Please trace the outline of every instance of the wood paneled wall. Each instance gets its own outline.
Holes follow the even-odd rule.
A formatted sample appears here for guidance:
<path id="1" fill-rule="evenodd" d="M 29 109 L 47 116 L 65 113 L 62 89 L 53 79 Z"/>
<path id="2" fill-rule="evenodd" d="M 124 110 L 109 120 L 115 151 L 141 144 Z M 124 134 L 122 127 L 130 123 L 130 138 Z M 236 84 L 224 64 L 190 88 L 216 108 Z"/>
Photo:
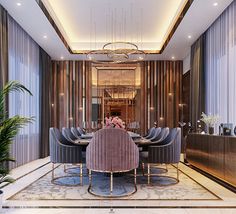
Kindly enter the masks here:
<path id="1" fill-rule="evenodd" d="M 154 122 L 157 122 L 159 126 L 177 127 L 180 119 L 181 113 L 182 108 L 178 105 L 182 103 L 182 81 L 183 65 L 182 61 L 148 61 L 144 63 L 142 71 L 142 83 L 141 110 L 143 113 L 142 121 L 141 122 L 142 132 L 145 132 L 148 128 L 152 127 Z"/>
<path id="2" fill-rule="evenodd" d="M 178 104 L 182 103 L 182 61 L 148 61 L 140 64 L 141 68 L 141 103 L 140 107 L 141 115 L 141 133 L 145 133 L 148 128 L 152 127 L 154 122 L 157 122 L 159 126 L 177 127 L 180 120 L 181 110 Z M 79 61 L 53 61 L 52 70 L 52 83 L 51 106 L 51 125 L 59 128 L 75 126 L 82 126 L 83 118 L 83 107 L 85 110 L 84 120 L 91 123 L 92 111 L 92 107 L 91 103 L 92 99 L 92 86 L 91 82 L 92 80 L 91 63 Z M 83 102 L 83 97 L 85 98 L 84 103 Z"/>
<path id="3" fill-rule="evenodd" d="M 86 106 L 88 110 L 92 107 L 87 106 L 87 102 L 91 99 L 91 91 L 90 89 L 91 85 L 89 81 L 92 80 L 84 77 L 90 75 L 85 75 L 86 73 L 90 74 L 91 64 L 86 62 L 80 61 L 52 61 L 52 78 L 51 109 L 51 126 L 60 128 L 65 127 L 78 126 L 82 126 L 83 112 L 83 96 L 87 99 Z M 85 120 L 87 121 L 91 120 L 88 112 L 85 115 Z M 83 89 L 85 87 L 87 93 L 83 94 Z"/>
<path id="4" fill-rule="evenodd" d="M 190 120 L 190 95 L 191 97 L 190 90 L 190 71 L 189 71 L 183 75 L 182 86 L 182 94 L 184 106 L 183 109 L 183 121 L 185 122 L 189 122 Z M 188 129 L 188 125 L 184 126 L 183 133 L 184 136 L 187 135 Z"/>

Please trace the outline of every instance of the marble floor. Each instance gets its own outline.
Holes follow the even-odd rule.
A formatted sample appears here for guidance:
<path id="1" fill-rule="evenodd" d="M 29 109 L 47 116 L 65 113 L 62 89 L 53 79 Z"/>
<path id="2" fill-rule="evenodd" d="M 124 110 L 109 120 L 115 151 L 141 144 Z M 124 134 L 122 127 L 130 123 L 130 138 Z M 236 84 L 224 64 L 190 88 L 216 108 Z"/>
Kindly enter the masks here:
<path id="1" fill-rule="evenodd" d="M 13 183 L 3 188 L 4 194 L 3 201 L 4 199 L 2 213 L 22 213 L 26 214 L 43 213 L 59 213 L 57 214 L 66 213 L 98 213 L 96 214 L 105 213 L 139 213 L 176 213 L 174 214 L 183 213 L 199 213 L 203 214 L 208 213 L 220 214 L 222 213 L 227 214 L 236 213 L 236 194 L 232 192 L 194 170 L 183 164 L 180 164 L 180 170 L 203 186 L 211 192 L 220 198 L 220 200 L 145 200 L 141 201 L 129 200 L 93 200 L 93 206 L 91 206 L 91 201 L 87 200 L 23 200 L 25 199 L 12 200 L 13 196 L 20 192 L 47 174 L 51 169 L 51 165 L 48 158 L 38 160 L 13 170 L 12 170 L 11 174 L 17 180 Z"/>
<path id="2" fill-rule="evenodd" d="M 149 214 L 234 214 L 236 213 L 236 209 L 184 209 L 186 208 L 178 209 L 112 209 L 114 210 L 106 209 L 67 209 L 63 208 L 59 209 L 51 208 L 53 209 L 26 209 L 23 208 L 19 209 L 4 209 L 2 213 L 15 214 L 69 214 L 73 213 L 78 214 L 76 213 L 83 214 L 113 214 L 111 213 L 118 214 L 144 214 L 142 213 Z"/>

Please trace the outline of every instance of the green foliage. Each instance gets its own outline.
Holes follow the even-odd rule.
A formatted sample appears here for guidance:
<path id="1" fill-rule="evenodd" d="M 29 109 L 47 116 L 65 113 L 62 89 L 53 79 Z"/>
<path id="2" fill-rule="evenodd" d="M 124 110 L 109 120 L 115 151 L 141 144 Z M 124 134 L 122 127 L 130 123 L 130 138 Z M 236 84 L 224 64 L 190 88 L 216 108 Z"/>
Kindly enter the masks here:
<path id="1" fill-rule="evenodd" d="M 23 127 L 28 123 L 33 121 L 33 118 L 24 117 L 17 115 L 13 117 L 9 118 L 8 116 L 8 112 L 6 110 L 6 97 L 7 97 L 9 93 L 16 92 L 26 92 L 32 95 L 30 91 L 24 86 L 18 82 L 16 81 L 11 81 L 5 85 L 3 89 L 4 90 L 0 90 L 0 184 L 4 182 L 9 183 L 13 182 L 15 180 L 8 176 L 9 171 L 8 166 L 8 162 L 10 161 L 14 161 L 14 159 L 9 156 L 10 144 L 11 146 L 12 141 L 22 127 Z"/>

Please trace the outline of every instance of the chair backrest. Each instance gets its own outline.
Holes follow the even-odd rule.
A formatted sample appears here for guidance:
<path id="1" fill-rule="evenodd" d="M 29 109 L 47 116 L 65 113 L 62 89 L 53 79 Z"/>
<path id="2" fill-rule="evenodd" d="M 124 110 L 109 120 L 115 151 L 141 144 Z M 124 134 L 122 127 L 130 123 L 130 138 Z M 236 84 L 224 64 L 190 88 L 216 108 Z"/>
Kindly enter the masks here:
<path id="1" fill-rule="evenodd" d="M 157 143 L 163 141 L 169 134 L 169 128 L 167 127 L 163 128 L 161 128 L 161 131 L 158 135 L 158 136 L 150 140 L 154 143 Z"/>
<path id="2" fill-rule="evenodd" d="M 74 127 L 71 127 L 71 132 L 75 137 L 79 139 L 81 135 L 79 131 Z"/>
<path id="3" fill-rule="evenodd" d="M 53 127 L 49 129 L 50 145 L 50 159 L 52 163 L 81 163 L 82 159 L 82 147 L 80 146 L 74 145 L 68 141 L 66 139 L 57 128 L 53 128 Z"/>
<path id="4" fill-rule="evenodd" d="M 153 127 L 151 129 L 150 127 L 148 134 L 144 137 L 147 139 L 152 138 L 155 132 L 155 129 L 157 128 Z"/>
<path id="5" fill-rule="evenodd" d="M 112 172 L 117 172 L 128 171 L 137 168 L 139 163 L 139 152 L 138 148 L 133 141 L 129 135 L 125 130 L 116 128 L 106 128 L 97 131 L 94 135 L 86 150 L 86 164 L 87 168 L 95 171 Z"/>
<path id="6" fill-rule="evenodd" d="M 148 161 L 151 163 L 168 163 L 166 164 L 173 163 L 177 163 L 180 161 L 181 147 L 181 129 L 179 128 L 172 128 L 171 130 L 170 128 L 169 135 L 165 138 L 166 139 L 162 141 L 156 146 L 150 146 L 149 148 L 149 152 Z"/>
<path id="7" fill-rule="evenodd" d="M 159 127 L 154 129 L 153 136 L 150 138 L 149 139 L 150 141 L 153 140 L 158 137 L 158 136 L 161 132 L 162 128 Z"/>
<path id="8" fill-rule="evenodd" d="M 58 128 L 53 127 L 52 126 L 49 130 L 50 143 L 56 143 L 60 142 L 61 144 L 70 145 L 70 141 L 69 143 L 67 140 L 62 134 Z"/>
<path id="9" fill-rule="evenodd" d="M 78 139 L 78 138 L 75 137 L 72 133 L 70 129 L 68 128 L 63 127 L 62 130 L 62 135 L 69 141 L 73 143 L 74 141 Z"/>
<path id="10" fill-rule="evenodd" d="M 78 127 L 77 128 L 77 129 L 80 134 L 80 135 L 85 134 L 85 133 L 82 128 Z"/>

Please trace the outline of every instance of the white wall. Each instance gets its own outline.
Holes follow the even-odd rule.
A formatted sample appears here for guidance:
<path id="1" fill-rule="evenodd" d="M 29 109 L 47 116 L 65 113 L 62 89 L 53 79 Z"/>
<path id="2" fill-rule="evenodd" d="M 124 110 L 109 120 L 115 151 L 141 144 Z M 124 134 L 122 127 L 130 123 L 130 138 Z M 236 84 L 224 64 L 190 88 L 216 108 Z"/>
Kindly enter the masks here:
<path id="1" fill-rule="evenodd" d="M 190 51 L 189 54 L 184 58 L 183 63 L 183 74 L 184 74 L 188 71 L 190 70 Z"/>

